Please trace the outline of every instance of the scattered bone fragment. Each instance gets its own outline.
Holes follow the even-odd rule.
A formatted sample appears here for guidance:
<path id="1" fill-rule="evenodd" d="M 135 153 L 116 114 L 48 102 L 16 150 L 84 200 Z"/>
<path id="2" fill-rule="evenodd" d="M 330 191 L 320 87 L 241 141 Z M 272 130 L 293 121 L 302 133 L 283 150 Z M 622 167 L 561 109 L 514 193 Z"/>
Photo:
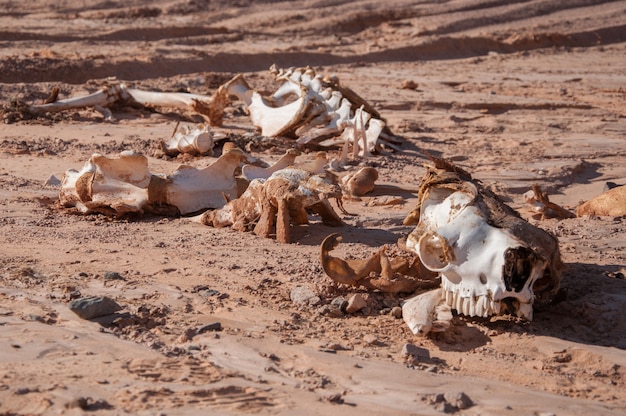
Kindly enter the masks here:
<path id="1" fill-rule="evenodd" d="M 626 215 L 626 185 L 622 185 L 613 188 L 606 191 L 592 199 L 581 204 L 576 209 L 576 214 L 578 217 L 589 216 L 613 216 L 617 217 Z"/>
<path id="2" fill-rule="evenodd" d="M 428 269 L 441 275 L 443 294 L 446 304 L 459 313 L 469 316 L 488 316 L 508 312 L 527 319 L 532 320 L 534 302 L 547 303 L 553 298 L 559 289 L 562 266 L 557 238 L 522 219 L 517 212 L 506 205 L 494 194 L 483 187 L 466 172 L 447 161 L 433 158 L 433 164 L 428 167 L 419 192 L 417 206 L 405 219 L 405 225 L 417 224 L 415 230 L 408 236 L 407 247 L 415 251 Z"/>
<path id="3" fill-rule="evenodd" d="M 534 217 L 538 217 L 538 219 L 547 219 L 554 218 L 561 219 L 572 218 L 576 216 L 575 214 L 566 209 L 561 207 L 558 205 L 551 202 L 546 192 L 543 191 L 539 185 L 535 184 L 532 188 L 532 190 L 525 193 L 524 196 L 526 203 L 530 205 L 534 213 Z"/>
<path id="4" fill-rule="evenodd" d="M 198 155 L 213 156 L 214 139 L 208 125 L 204 124 L 199 124 L 193 127 L 185 126 L 176 129 L 175 133 L 168 139 L 162 143 L 163 151 L 170 156 L 175 156 L 180 153 L 184 153 L 194 155 Z"/>
<path id="5" fill-rule="evenodd" d="M 351 197 L 358 197 L 363 196 L 373 191 L 375 183 L 378 178 L 378 171 L 372 167 L 363 167 L 356 171 L 348 173 L 348 174 L 342 177 L 341 181 L 342 187 L 347 195 Z"/>
<path id="6" fill-rule="evenodd" d="M 451 308 L 445 303 L 445 299 L 442 296 L 442 291 L 440 287 L 420 294 L 411 298 L 404 303 L 402 307 L 402 316 L 405 322 L 414 335 L 425 336 L 432 332 L 443 332 L 448 328 L 452 319 Z"/>
<path id="7" fill-rule="evenodd" d="M 390 293 L 411 293 L 419 289 L 430 289 L 440 285 L 436 274 L 425 269 L 417 258 L 409 256 L 397 256 L 391 259 L 387 253 L 385 247 L 380 248 L 377 252 L 367 259 L 349 259 L 345 260 L 331 255 L 330 253 L 342 241 L 342 237 L 337 233 L 333 233 L 325 238 L 320 247 L 320 253 L 321 263 L 324 271 L 334 282 L 357 287 L 361 286 L 371 290 L 378 290 Z"/>
<path id="8" fill-rule="evenodd" d="M 147 212 L 171 215 L 185 215 L 210 208 L 221 208 L 226 202 L 224 197 L 237 198 L 237 183 L 234 172 L 246 158 L 237 148 L 225 153 L 212 164 L 202 169 L 186 166 L 179 166 L 171 175 L 153 175 L 148 168 L 148 160 L 144 155 L 129 151 L 122 152 L 119 158 L 112 159 L 96 153 L 88 160 L 80 171 L 71 169 L 66 172 L 60 190 L 60 203 L 66 207 L 75 207 L 83 213 L 97 212 L 115 216 L 119 216 L 130 213 L 142 213 Z"/>

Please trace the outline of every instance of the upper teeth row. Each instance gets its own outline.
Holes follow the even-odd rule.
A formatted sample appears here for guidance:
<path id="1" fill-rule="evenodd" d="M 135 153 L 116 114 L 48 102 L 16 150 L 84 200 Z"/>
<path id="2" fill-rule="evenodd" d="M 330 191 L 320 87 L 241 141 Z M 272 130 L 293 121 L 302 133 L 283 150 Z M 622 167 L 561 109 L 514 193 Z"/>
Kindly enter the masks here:
<path id="1" fill-rule="evenodd" d="M 489 299 L 487 295 L 482 295 L 470 297 L 462 297 L 459 291 L 453 291 L 442 289 L 443 296 L 447 305 L 456 310 L 457 312 L 467 316 L 473 316 L 486 317 L 500 313 L 501 307 L 501 302 Z"/>

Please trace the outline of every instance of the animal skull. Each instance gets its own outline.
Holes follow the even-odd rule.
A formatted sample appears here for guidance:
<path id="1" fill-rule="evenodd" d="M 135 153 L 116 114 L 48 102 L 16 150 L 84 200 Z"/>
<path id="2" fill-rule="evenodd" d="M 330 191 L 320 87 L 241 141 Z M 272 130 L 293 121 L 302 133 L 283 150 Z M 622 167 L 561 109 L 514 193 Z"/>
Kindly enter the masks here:
<path id="1" fill-rule="evenodd" d="M 528 223 L 493 194 L 484 188 L 467 173 L 443 160 L 435 159 L 435 165 L 429 168 L 420 189 L 418 207 L 405 218 L 405 225 L 418 223 L 416 229 L 408 236 L 407 247 L 415 251 L 428 269 L 440 274 L 442 279 L 442 296 L 448 306 L 464 315 L 485 317 L 506 311 L 532 321 L 534 301 L 548 302 L 559 288 L 562 267 L 557 239 L 550 234 Z"/>

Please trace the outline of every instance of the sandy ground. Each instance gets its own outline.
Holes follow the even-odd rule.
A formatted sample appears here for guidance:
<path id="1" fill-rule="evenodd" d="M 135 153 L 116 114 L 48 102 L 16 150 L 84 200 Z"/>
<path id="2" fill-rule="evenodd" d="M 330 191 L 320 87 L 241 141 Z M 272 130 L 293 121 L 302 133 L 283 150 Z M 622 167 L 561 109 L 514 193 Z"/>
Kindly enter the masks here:
<path id="1" fill-rule="evenodd" d="M 626 1 L 542 0 L 516 1 L 269 1 L 37 1 L 0 1 L 0 94 L 4 121 L 0 137 L 0 414 L 305 414 L 438 414 L 456 411 L 435 399 L 441 393 L 450 406 L 462 391 L 474 404 L 456 413 L 468 415 L 619 415 L 626 410 L 626 224 L 624 216 L 540 221 L 530 218 L 522 196 L 536 182 L 549 192 L 552 201 L 570 209 L 604 191 L 607 182 L 626 185 Z M 346 201 L 346 209 L 359 215 L 344 217 L 342 255 L 362 257 L 412 231 L 401 222 L 414 205 L 427 151 L 456 162 L 536 224 L 558 236 L 565 266 L 562 297 L 528 323 L 508 316 L 478 320 L 456 315 L 448 332 L 418 339 L 388 311 L 408 297 L 334 286 L 319 265 L 319 243 L 334 231 L 312 216 L 310 225 L 293 228 L 295 244 L 284 244 L 227 229 L 213 229 L 182 218 L 143 217 L 112 220 L 100 215 L 83 216 L 57 209 L 58 183 L 67 169 L 79 169 L 93 152 L 115 157 L 123 149 L 145 152 L 153 172 L 171 172 L 181 163 L 205 167 L 210 157 L 152 158 L 159 142 L 170 136 L 177 122 L 195 123 L 197 115 L 118 107 L 111 122 L 91 108 L 25 119 L 14 111 L 16 102 L 41 103 L 55 86 L 60 88 L 60 98 L 97 91 L 111 76 L 139 88 L 209 94 L 239 71 L 260 91 L 271 88 L 270 64 L 282 67 L 311 65 L 319 73 L 334 75 L 376 107 L 393 131 L 405 138 L 401 152 L 376 156 L 364 162 L 379 169 L 380 179 L 374 193 L 359 201 Z M 239 106 L 228 107 L 224 127 L 213 129 L 243 143 L 254 156 L 272 162 L 290 146 L 289 140 L 261 140 Z M 82 296 L 110 296 L 124 308 L 113 316 L 84 321 L 68 309 L 69 301 Z M 332 317 L 323 306 L 354 293 L 362 293 L 369 303 L 366 312 Z M 302 306 L 291 301 L 290 292 L 301 285 L 319 295 L 321 304 Z M 384 207 L 368 206 L 368 201 L 388 195 L 403 197 L 403 203 Z M 201 332 L 197 329 L 217 322 L 222 330 Z M 415 357 L 405 357 L 406 344 L 414 345 Z M 416 82 L 416 89 L 401 88 L 404 81 Z"/>

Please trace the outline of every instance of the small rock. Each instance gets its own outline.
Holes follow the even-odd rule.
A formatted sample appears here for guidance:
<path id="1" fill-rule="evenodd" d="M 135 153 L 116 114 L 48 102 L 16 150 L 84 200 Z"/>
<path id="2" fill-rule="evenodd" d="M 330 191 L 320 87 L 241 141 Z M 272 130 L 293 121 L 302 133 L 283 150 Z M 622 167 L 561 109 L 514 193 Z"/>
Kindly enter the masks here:
<path id="1" fill-rule="evenodd" d="M 51 175 L 44 183 L 45 186 L 57 186 L 61 185 L 61 181 L 56 177 L 53 175 Z"/>
<path id="2" fill-rule="evenodd" d="M 297 286 L 291 290 L 290 295 L 290 299 L 296 304 L 314 304 L 310 302 L 315 300 L 320 298 L 309 288 L 305 286 Z"/>
<path id="3" fill-rule="evenodd" d="M 222 327 L 220 322 L 215 322 L 202 326 L 197 329 L 197 334 L 201 334 L 205 332 L 214 331 L 221 331 Z"/>
<path id="4" fill-rule="evenodd" d="M 402 318 L 402 308 L 398 306 L 396 306 L 391 309 L 391 314 L 394 318 L 398 319 Z"/>
<path id="5" fill-rule="evenodd" d="M 354 294 L 347 300 L 346 312 L 351 314 L 359 311 L 367 306 L 367 302 L 361 294 Z"/>
<path id="6" fill-rule="evenodd" d="M 434 408 L 438 411 L 444 413 L 455 413 L 458 409 L 453 406 L 450 404 L 444 401 L 435 404 Z"/>
<path id="7" fill-rule="evenodd" d="M 83 410 L 87 410 L 89 406 L 89 400 L 83 397 L 79 397 L 72 400 L 68 403 L 67 403 L 65 407 L 69 409 L 74 408 L 79 408 Z"/>
<path id="8" fill-rule="evenodd" d="M 336 394 L 331 394 L 325 397 L 325 401 L 332 403 L 341 404 L 343 404 L 344 401 L 342 397 L 341 393 L 334 393 Z"/>
<path id="9" fill-rule="evenodd" d="M 73 300 L 69 303 L 69 308 L 81 318 L 84 319 L 89 319 L 112 314 L 122 309 L 120 305 L 116 303 L 112 298 L 104 297 L 85 297 Z"/>
<path id="10" fill-rule="evenodd" d="M 122 275 L 117 272 L 111 271 L 106 271 L 103 276 L 104 278 L 104 280 L 125 280 L 125 279 Z"/>
<path id="11" fill-rule="evenodd" d="M 473 404 L 472 400 L 463 392 L 444 392 L 444 398 L 446 402 L 458 409 L 466 409 L 472 406 Z"/>
<path id="12" fill-rule="evenodd" d="M 362 337 L 363 341 L 363 342 L 368 345 L 374 345 L 378 344 L 378 340 L 376 336 L 372 334 L 368 334 Z"/>
<path id="13" fill-rule="evenodd" d="M 413 344 L 408 343 L 403 345 L 402 351 L 402 355 L 405 357 L 413 357 L 430 358 L 430 355 L 428 350 L 424 348 L 419 347 Z"/>
<path id="14" fill-rule="evenodd" d="M 401 88 L 404 89 L 415 89 L 419 86 L 418 85 L 415 81 L 409 79 L 402 81 Z"/>

